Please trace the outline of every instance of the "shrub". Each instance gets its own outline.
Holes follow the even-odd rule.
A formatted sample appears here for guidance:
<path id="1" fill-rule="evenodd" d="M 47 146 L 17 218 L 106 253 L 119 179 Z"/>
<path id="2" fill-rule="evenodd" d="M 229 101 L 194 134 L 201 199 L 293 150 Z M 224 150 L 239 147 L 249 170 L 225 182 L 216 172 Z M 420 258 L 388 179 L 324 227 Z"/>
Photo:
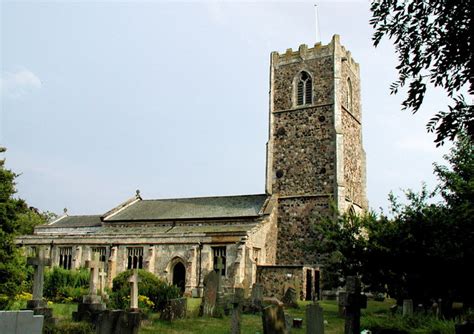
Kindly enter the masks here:
<path id="1" fill-rule="evenodd" d="M 84 268 L 77 270 L 67 270 L 59 267 L 55 267 L 45 273 L 44 296 L 49 299 L 58 302 L 80 302 L 83 295 L 87 294 L 87 291 L 89 283 L 89 270 Z"/>
<path id="2" fill-rule="evenodd" d="M 138 275 L 141 280 L 138 286 L 141 299 L 140 307 L 149 307 L 155 311 L 161 311 L 168 300 L 180 297 L 180 289 L 161 280 L 153 274 L 144 270 L 138 270 Z M 130 284 L 128 281 L 129 277 L 133 274 L 133 270 L 128 270 L 121 273 L 113 280 L 113 285 L 112 292 L 110 296 L 110 303 L 111 307 L 119 309 L 125 309 L 129 308 L 130 294 Z"/>

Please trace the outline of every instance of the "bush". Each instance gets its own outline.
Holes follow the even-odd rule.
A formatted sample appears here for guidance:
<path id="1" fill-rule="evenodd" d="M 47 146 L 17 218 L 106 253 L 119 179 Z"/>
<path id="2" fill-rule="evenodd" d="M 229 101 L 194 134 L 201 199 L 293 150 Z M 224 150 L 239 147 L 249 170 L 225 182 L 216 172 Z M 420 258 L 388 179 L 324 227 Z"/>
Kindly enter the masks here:
<path id="1" fill-rule="evenodd" d="M 54 267 L 52 270 L 46 271 L 45 275 L 44 294 L 45 297 L 56 302 L 79 302 L 82 300 L 82 296 L 87 294 L 87 290 L 89 285 L 89 278 L 90 274 L 88 269 L 83 268 L 78 270 L 68 270 L 58 267 Z"/>
<path id="2" fill-rule="evenodd" d="M 180 289 L 161 280 L 153 274 L 144 270 L 138 270 L 138 275 L 141 280 L 138 286 L 141 299 L 140 307 L 148 307 L 155 311 L 161 311 L 165 307 L 166 301 L 180 297 Z M 112 308 L 121 309 L 125 309 L 129 308 L 130 294 L 130 284 L 128 281 L 129 277 L 133 274 L 133 270 L 128 270 L 121 273 L 113 280 L 113 285 L 112 292 L 110 296 L 110 304 Z"/>

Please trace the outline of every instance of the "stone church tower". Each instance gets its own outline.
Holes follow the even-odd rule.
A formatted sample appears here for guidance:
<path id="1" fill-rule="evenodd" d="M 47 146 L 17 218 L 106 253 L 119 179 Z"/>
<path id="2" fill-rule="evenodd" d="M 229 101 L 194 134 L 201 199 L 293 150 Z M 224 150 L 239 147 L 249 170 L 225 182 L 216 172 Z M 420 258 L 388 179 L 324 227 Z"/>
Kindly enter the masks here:
<path id="1" fill-rule="evenodd" d="M 351 210 L 357 212 L 367 208 L 365 181 L 365 154 L 362 143 L 359 65 L 352 59 L 351 54 L 340 44 L 339 36 L 335 35 L 328 45 L 316 44 L 312 49 L 302 44 L 297 51 L 288 50 L 283 55 L 276 52 L 271 53 L 270 77 L 269 140 L 267 144 L 267 160 L 266 191 L 274 197 L 277 203 L 277 225 L 278 229 L 276 259 L 276 265 L 309 265 L 318 263 L 314 252 L 305 252 L 301 245 L 310 245 L 316 241 L 311 224 L 318 221 L 318 215 L 330 214 L 330 206 L 335 205 L 340 211 Z"/>

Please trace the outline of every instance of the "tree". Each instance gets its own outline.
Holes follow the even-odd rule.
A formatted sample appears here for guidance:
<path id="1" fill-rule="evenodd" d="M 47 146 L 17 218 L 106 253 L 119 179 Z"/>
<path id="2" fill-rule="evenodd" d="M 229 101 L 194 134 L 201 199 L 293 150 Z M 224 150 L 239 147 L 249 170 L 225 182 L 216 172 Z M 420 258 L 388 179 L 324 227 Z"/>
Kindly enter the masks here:
<path id="1" fill-rule="evenodd" d="M 427 303 L 431 300 L 440 298 L 446 302 L 461 301 L 471 305 L 474 301 L 474 290 L 471 277 L 468 272 L 474 260 L 474 174 L 474 147 L 472 142 L 461 134 L 456 140 L 451 152 L 445 157 L 450 166 L 435 165 L 435 171 L 440 181 L 437 191 L 430 193 L 424 186 L 420 192 L 406 191 L 407 204 L 401 204 L 394 195 L 389 196 L 392 212 L 391 217 L 369 213 L 359 216 L 348 213 L 339 214 L 337 219 L 315 220 L 315 229 L 320 237 L 314 248 L 320 255 L 326 274 L 322 277 L 329 277 L 332 287 L 342 286 L 346 275 L 359 275 L 367 290 L 374 292 L 386 292 L 400 302 L 406 298 L 412 298 L 418 303 Z M 441 193 L 445 201 L 438 203 L 429 203 L 435 193 Z"/>
<path id="2" fill-rule="evenodd" d="M 376 47 L 385 36 L 394 41 L 399 63 L 396 68 L 400 74 L 398 80 L 392 84 L 390 91 L 394 94 L 398 92 L 399 88 L 408 85 L 407 98 L 402 102 L 403 109 L 408 109 L 416 113 L 422 104 L 428 83 L 444 89 L 452 100 L 452 105 L 446 110 L 437 112 L 427 125 L 428 132 L 436 132 L 437 136 L 435 140 L 437 146 L 442 145 L 446 139 L 453 140 L 458 133 L 464 132 L 474 141 L 474 106 L 466 101 L 466 97 L 460 92 L 466 88 L 471 96 L 474 92 L 474 59 L 472 47 L 473 29 L 472 23 L 473 7 L 470 0 L 439 0 L 435 1 L 423 0 L 410 1 L 404 0 L 373 0 L 371 6 L 373 16 L 370 22 L 375 30 L 373 38 Z"/>
<path id="3" fill-rule="evenodd" d="M 4 168 L 4 160 L 0 161 L 0 293 L 4 297 L 0 296 L 0 310 L 8 307 L 14 296 L 24 288 L 26 283 L 25 279 L 27 274 L 25 260 L 15 244 L 15 237 L 21 234 L 27 234 L 32 233 L 34 226 L 45 222 L 43 216 L 33 209 L 28 207 L 25 201 L 13 198 L 15 191 L 15 186 L 14 179 L 18 176 L 10 170 Z M 0 148 L 0 152 L 4 152 L 5 148 Z"/>

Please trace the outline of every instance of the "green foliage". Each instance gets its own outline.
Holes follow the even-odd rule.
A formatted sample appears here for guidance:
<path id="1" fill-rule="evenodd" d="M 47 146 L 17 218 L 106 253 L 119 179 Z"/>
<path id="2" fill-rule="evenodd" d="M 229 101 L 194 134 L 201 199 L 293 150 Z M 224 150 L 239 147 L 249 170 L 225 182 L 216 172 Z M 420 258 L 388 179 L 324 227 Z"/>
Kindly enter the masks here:
<path id="1" fill-rule="evenodd" d="M 53 269 L 45 272 L 44 296 L 50 300 L 57 302 L 81 302 L 83 295 L 86 295 L 89 283 L 89 270 L 82 268 L 78 270 L 68 270 L 58 267 L 54 267 Z"/>
<path id="2" fill-rule="evenodd" d="M 93 334 L 97 332 L 95 330 L 90 323 L 83 322 L 63 321 L 57 324 L 53 327 L 52 332 L 54 334 Z"/>
<path id="3" fill-rule="evenodd" d="M 139 289 L 139 295 L 148 297 L 148 298 L 154 305 L 149 304 L 154 311 L 161 311 L 164 307 L 167 301 L 171 299 L 178 298 L 180 295 L 180 289 L 161 280 L 150 272 L 143 270 L 138 270 L 138 275 L 141 281 L 138 285 Z M 129 308 L 130 284 L 128 280 L 133 273 L 132 269 L 121 273 L 116 277 L 114 278 L 112 291 L 110 298 L 111 307 L 118 309 L 125 309 Z"/>
<path id="4" fill-rule="evenodd" d="M 361 328 L 368 329 L 375 333 L 377 333 L 382 330 L 389 330 L 393 333 L 405 334 L 412 333 L 439 334 L 454 334 L 454 321 L 441 320 L 431 316 L 421 315 L 412 316 L 392 315 L 385 314 L 384 316 L 372 314 L 370 315 L 366 315 L 361 318 Z"/>
<path id="5" fill-rule="evenodd" d="M 435 141 L 439 147 L 445 139 L 453 140 L 458 133 L 465 132 L 474 140 L 474 105 L 466 103 L 465 97 L 459 93 L 464 88 L 468 88 L 471 96 L 474 92 L 472 52 L 472 30 L 473 6 L 469 0 L 406 1 L 394 0 L 373 0 L 371 6 L 373 17 L 370 22 L 375 29 L 373 39 L 376 47 L 384 36 L 393 39 L 399 62 L 396 68 L 399 73 L 399 78 L 391 87 L 392 93 L 397 93 L 400 88 L 408 84 L 407 96 L 402 104 L 403 108 L 417 112 L 422 104 L 428 84 L 440 87 L 452 98 L 454 104 L 449 107 L 449 111 L 439 111 L 426 126 L 430 132 L 436 131 L 437 137 Z"/>
<path id="6" fill-rule="evenodd" d="M 12 198 L 15 193 L 15 185 L 14 181 L 17 175 L 4 167 L 3 159 L 0 164 L 0 295 L 0 309 L 8 308 L 10 303 L 14 300 L 14 296 L 27 289 L 28 285 L 27 276 L 30 269 L 26 269 L 26 262 L 20 251 L 15 244 L 15 238 L 19 235 L 32 233 L 34 226 L 44 223 L 44 217 L 33 208 L 29 208 L 24 200 Z M 4 148 L 0 147 L 0 152 L 5 152 Z"/>
<path id="7" fill-rule="evenodd" d="M 392 217 L 370 213 L 358 217 L 349 213 L 337 215 L 337 219 L 315 220 L 315 228 L 320 238 L 314 248 L 321 255 L 321 262 L 325 265 L 327 282 L 332 287 L 344 285 L 343 278 L 348 275 L 359 275 L 367 290 L 374 292 L 386 292 L 400 302 L 405 298 L 412 298 L 417 303 L 426 303 L 441 298 L 445 304 L 440 308 L 448 311 L 450 302 L 461 301 L 471 305 L 474 301 L 473 285 L 469 280 L 468 270 L 474 261 L 474 225 L 472 219 L 474 215 L 474 149 L 471 141 L 460 137 L 452 151 L 446 158 L 452 167 L 435 166 L 435 171 L 441 182 L 438 188 L 445 200 L 443 203 L 429 204 L 433 194 L 428 192 L 424 186 L 420 193 L 406 191 L 407 204 L 401 204 L 398 199 L 390 195 Z"/>

